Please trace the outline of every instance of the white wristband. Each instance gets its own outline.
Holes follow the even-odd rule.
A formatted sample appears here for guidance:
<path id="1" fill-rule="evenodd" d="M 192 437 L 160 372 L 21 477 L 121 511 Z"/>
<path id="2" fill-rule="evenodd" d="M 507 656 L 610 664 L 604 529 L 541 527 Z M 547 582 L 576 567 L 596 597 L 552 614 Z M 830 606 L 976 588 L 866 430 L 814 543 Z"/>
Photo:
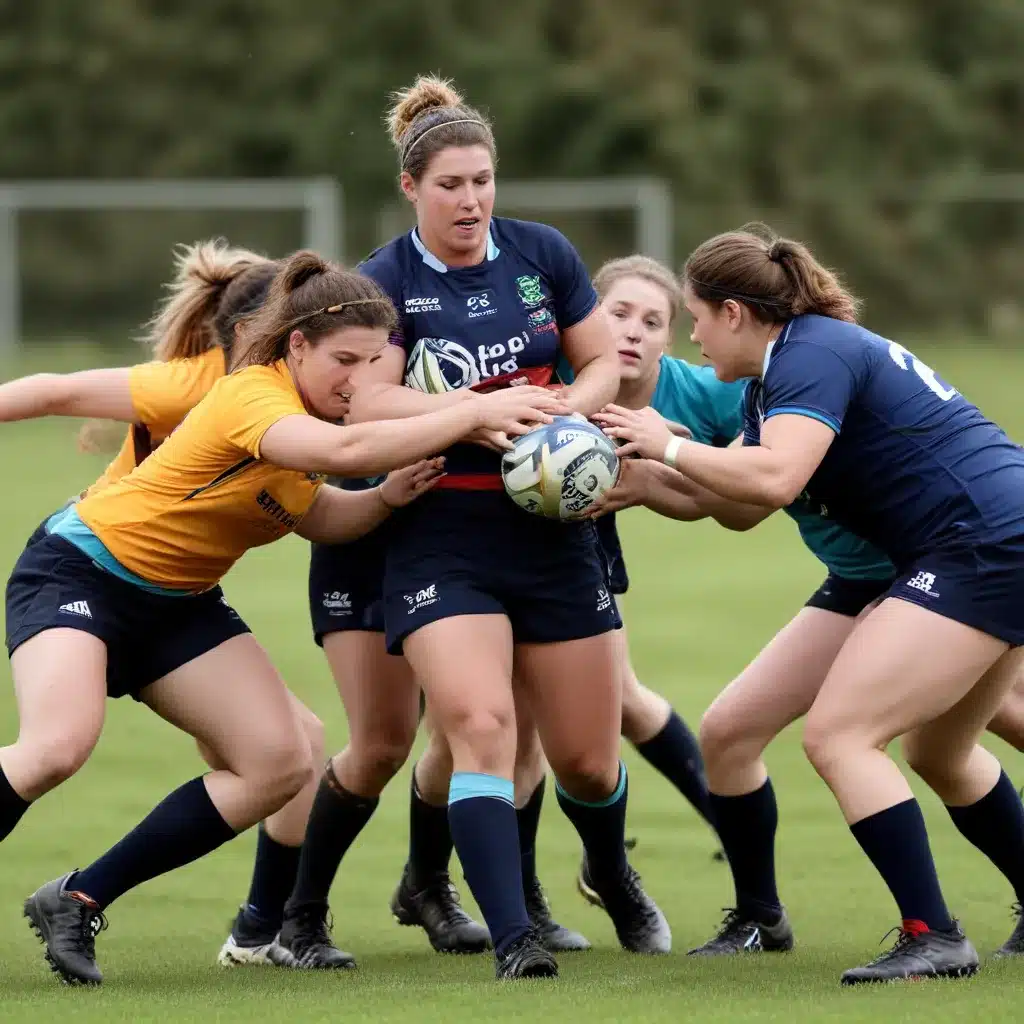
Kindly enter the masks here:
<path id="1" fill-rule="evenodd" d="M 662 459 L 663 463 L 672 468 L 676 468 L 675 462 L 678 451 L 684 442 L 683 438 L 676 436 L 672 436 L 667 444 Z"/>

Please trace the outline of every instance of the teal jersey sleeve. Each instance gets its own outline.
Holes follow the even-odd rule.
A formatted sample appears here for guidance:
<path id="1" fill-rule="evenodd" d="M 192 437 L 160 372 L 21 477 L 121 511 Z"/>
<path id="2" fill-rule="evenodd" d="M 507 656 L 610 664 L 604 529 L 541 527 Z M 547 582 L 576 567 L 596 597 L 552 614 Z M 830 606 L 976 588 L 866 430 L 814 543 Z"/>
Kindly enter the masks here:
<path id="1" fill-rule="evenodd" d="M 746 381 L 727 383 L 718 380 L 711 366 L 696 366 L 670 356 L 662 356 L 659 377 L 650 405 L 667 419 L 683 424 L 690 429 L 696 441 L 721 447 L 730 444 L 742 431 L 743 413 L 742 402 Z"/>

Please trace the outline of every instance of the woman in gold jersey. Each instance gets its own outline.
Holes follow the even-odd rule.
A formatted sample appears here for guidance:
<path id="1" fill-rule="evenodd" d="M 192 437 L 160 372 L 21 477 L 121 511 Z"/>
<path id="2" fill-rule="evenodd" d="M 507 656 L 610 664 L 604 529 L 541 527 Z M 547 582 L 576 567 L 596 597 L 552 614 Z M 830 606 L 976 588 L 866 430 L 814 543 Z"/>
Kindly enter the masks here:
<path id="1" fill-rule="evenodd" d="M 347 413 L 349 376 L 383 349 L 396 318 L 393 307 L 373 281 L 299 252 L 277 274 L 265 305 L 251 325 L 246 367 L 219 380 L 173 434 L 132 473 L 53 517 L 47 535 L 25 550 L 7 585 L 7 640 L 22 726 L 17 742 L 0 750 L 0 836 L 10 832 L 29 803 L 56 783 L 44 758 L 58 737 L 87 754 L 98 738 L 106 692 L 132 692 L 162 717 L 199 740 L 221 766 L 171 793 L 144 821 L 92 865 L 45 884 L 26 901 L 25 913 L 45 942 L 51 965 L 68 981 L 99 983 L 94 944 L 105 906 L 137 884 L 197 859 L 283 806 L 312 778 L 310 748 L 293 714 L 287 690 L 263 651 L 220 593 L 219 580 L 245 551 L 292 533 L 333 544 L 357 537 L 432 486 L 442 472 L 438 460 L 418 461 L 481 428 L 520 434 L 564 410 L 555 396 L 540 388 L 511 389 L 429 415 L 349 427 L 335 425 Z M 402 467 L 377 488 L 357 493 L 321 486 L 320 474 L 366 477 Z"/>
<path id="2" fill-rule="evenodd" d="M 175 254 L 175 272 L 166 297 L 147 326 L 144 340 L 155 358 L 130 367 L 89 370 L 70 374 L 41 374 L 0 385 L 0 421 L 55 415 L 93 416 L 80 433 L 81 447 L 95 450 L 111 419 L 129 423 L 116 457 L 85 493 L 92 494 L 124 477 L 152 453 L 233 364 L 246 356 L 248 341 L 243 322 L 263 304 L 279 263 L 217 239 L 179 247 Z M 315 781 L 302 788 L 287 804 L 261 824 L 257 844 L 258 854 L 246 906 L 266 920 L 280 917 L 293 880 L 316 786 Z M 324 756 L 324 728 L 319 718 L 293 695 L 290 700 L 308 740 L 314 764 Z M 91 752 L 90 741 L 78 747 L 61 741 L 51 773 L 53 784 L 73 773 Z M 212 769 L 223 767 L 201 742 L 200 751 Z M 30 545 L 46 533 L 46 519 L 29 539 Z M 248 950 L 250 957 L 262 954 Z"/>

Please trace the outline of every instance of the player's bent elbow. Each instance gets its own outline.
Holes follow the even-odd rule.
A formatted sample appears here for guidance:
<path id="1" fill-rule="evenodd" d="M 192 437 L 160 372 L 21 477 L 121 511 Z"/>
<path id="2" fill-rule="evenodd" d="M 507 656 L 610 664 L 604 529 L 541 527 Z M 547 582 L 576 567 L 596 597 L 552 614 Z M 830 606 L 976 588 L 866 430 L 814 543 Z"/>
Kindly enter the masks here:
<path id="1" fill-rule="evenodd" d="M 781 509 L 793 503 L 801 494 L 807 482 L 790 478 L 782 473 L 766 481 L 762 494 L 758 503 L 774 509 Z"/>

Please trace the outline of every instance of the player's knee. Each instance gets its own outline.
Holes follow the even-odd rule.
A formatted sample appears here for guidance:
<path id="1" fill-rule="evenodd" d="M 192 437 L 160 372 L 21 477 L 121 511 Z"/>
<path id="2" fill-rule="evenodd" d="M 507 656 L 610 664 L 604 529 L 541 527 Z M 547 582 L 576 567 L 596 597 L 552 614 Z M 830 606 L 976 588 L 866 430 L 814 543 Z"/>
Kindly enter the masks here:
<path id="1" fill-rule="evenodd" d="M 712 706 L 702 717 L 699 730 L 699 744 L 704 762 L 713 764 L 726 761 L 745 740 L 744 731 L 736 719 L 725 710 Z"/>
<path id="2" fill-rule="evenodd" d="M 94 746 L 93 738 L 70 735 L 52 737 L 33 743 L 37 773 L 36 785 L 32 788 L 41 792 L 49 791 L 72 777 L 86 762 Z"/>
<path id="3" fill-rule="evenodd" d="M 494 707 L 489 709 L 479 708 L 468 708 L 447 718 L 444 725 L 452 755 L 454 769 L 460 771 L 466 770 L 502 774 L 513 769 L 515 757 L 516 737 L 513 708 Z"/>
<path id="4" fill-rule="evenodd" d="M 405 763 L 411 751 L 413 736 L 392 735 L 375 737 L 361 747 L 360 754 L 364 774 L 380 779 L 382 787 L 395 776 Z"/>
<path id="5" fill-rule="evenodd" d="M 286 740 L 283 738 L 266 751 L 258 763 L 248 775 L 249 782 L 261 795 L 268 809 L 265 813 L 269 813 L 283 806 L 305 787 L 313 781 L 315 773 L 314 761 L 306 738 L 298 734 Z"/>
<path id="6" fill-rule="evenodd" d="M 552 765 L 561 788 L 578 800 L 591 801 L 599 801 L 608 797 L 615 789 L 618 783 L 620 771 L 618 757 L 610 756 L 606 752 L 591 749 L 577 751 L 559 758 L 557 765 L 552 757 Z"/>
<path id="7" fill-rule="evenodd" d="M 299 720 L 309 746 L 312 762 L 319 765 L 324 759 L 326 740 L 325 728 L 320 718 L 304 706 L 299 713 Z"/>
<path id="8" fill-rule="evenodd" d="M 901 744 L 904 757 L 909 768 L 923 780 L 927 785 L 941 796 L 947 792 L 955 789 L 957 783 L 962 777 L 964 765 L 947 751 L 940 750 L 918 741 L 914 736 L 905 736 Z"/>
<path id="9" fill-rule="evenodd" d="M 822 778 L 826 780 L 830 778 L 840 757 L 842 746 L 835 732 L 829 728 L 828 723 L 814 718 L 813 713 L 806 719 L 802 739 L 802 746 L 806 757 Z"/>

